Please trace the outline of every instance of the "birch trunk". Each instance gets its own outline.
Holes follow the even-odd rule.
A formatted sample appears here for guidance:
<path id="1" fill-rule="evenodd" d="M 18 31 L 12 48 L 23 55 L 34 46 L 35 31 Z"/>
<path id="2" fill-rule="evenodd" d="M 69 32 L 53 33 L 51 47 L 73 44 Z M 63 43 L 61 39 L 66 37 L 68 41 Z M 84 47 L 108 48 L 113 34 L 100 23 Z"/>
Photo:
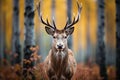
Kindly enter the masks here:
<path id="1" fill-rule="evenodd" d="M 117 48 L 116 52 L 117 50 L 116 54 L 117 52 L 116 57 L 116 73 L 117 77 L 116 80 L 120 80 L 120 0 L 116 0 L 116 31 L 117 29 L 116 36 L 116 41 L 117 39 L 116 44 L 116 50 Z"/>
<path id="2" fill-rule="evenodd" d="M 97 61 L 100 67 L 100 76 L 104 79 L 102 80 L 107 80 L 106 66 L 105 61 L 106 61 L 105 58 L 106 60 L 105 55 L 105 48 L 104 37 L 104 33 L 105 21 L 104 17 L 105 19 L 104 14 L 104 4 L 105 4 L 104 0 L 98 0 L 98 23 L 97 36 L 97 54 L 96 58 L 97 56 Z"/>
<path id="3" fill-rule="evenodd" d="M 72 0 L 67 0 L 67 13 L 68 19 L 68 23 L 71 23 L 72 18 L 71 14 L 72 8 Z M 71 50 L 72 48 L 72 36 L 70 36 L 68 40 L 68 46 Z"/>
<path id="4" fill-rule="evenodd" d="M 18 63 L 22 62 L 21 61 L 21 49 L 20 40 L 20 36 L 19 23 L 19 0 L 14 0 L 14 2 L 13 6 L 14 4 L 13 9 L 13 38 L 12 42 L 13 40 L 12 45 L 12 49 L 13 55 L 18 55 L 15 57 L 15 61 L 14 59 L 13 64 Z"/>
<path id="5" fill-rule="evenodd" d="M 25 11 L 24 15 L 25 19 L 24 21 L 25 31 L 25 40 L 24 45 L 25 43 L 24 54 L 24 59 L 26 60 L 30 60 L 30 56 L 31 56 L 33 52 L 30 50 L 30 48 L 35 46 L 34 37 L 34 0 L 25 0 Z M 28 64 L 23 63 L 23 67 L 27 69 L 32 68 L 34 66 L 34 62 L 32 60 L 31 63 L 26 63 Z M 23 73 L 23 74 L 26 79 L 27 74 L 27 70 L 26 69 Z M 35 77 L 33 76 L 35 75 L 31 74 L 32 75 L 32 79 Z"/>

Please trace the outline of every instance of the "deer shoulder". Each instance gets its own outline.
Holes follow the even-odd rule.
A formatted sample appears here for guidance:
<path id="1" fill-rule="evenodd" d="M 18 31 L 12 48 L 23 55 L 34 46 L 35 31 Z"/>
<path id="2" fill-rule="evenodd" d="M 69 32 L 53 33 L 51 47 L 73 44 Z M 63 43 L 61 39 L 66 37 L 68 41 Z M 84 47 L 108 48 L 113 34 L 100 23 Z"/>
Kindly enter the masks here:
<path id="1" fill-rule="evenodd" d="M 52 63 L 51 60 L 51 54 L 52 54 L 50 49 L 49 53 L 44 62 L 45 73 L 50 77 L 54 76 L 55 75 L 55 71 L 54 71 L 52 66 L 51 63 Z"/>
<path id="2" fill-rule="evenodd" d="M 69 49 L 68 50 L 68 58 L 69 56 L 68 60 L 68 64 L 72 67 L 73 71 L 73 73 L 75 73 L 77 64 L 75 59 L 74 56 L 73 52 Z"/>
<path id="3" fill-rule="evenodd" d="M 50 49 L 48 56 L 46 57 L 44 62 L 45 68 L 50 67 L 49 65 L 51 64 L 51 59 L 50 61 L 51 57 L 51 51 Z"/>

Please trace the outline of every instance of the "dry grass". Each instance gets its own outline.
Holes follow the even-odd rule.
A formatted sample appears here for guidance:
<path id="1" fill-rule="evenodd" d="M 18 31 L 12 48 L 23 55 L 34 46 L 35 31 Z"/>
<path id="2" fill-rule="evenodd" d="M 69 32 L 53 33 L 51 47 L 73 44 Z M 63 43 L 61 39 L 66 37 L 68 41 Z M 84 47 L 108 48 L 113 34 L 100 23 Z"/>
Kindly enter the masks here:
<path id="1" fill-rule="evenodd" d="M 102 80 L 102 78 L 100 78 L 99 73 L 99 66 L 95 65 L 91 67 L 85 65 L 79 64 L 78 64 L 76 73 L 75 74 L 72 79 L 73 80 Z M 0 80 L 22 80 L 23 78 L 23 77 L 22 73 L 23 69 L 20 65 L 16 64 L 15 66 L 5 65 L 7 66 L 1 66 L 0 69 Z M 28 72 L 30 72 L 31 72 L 35 75 L 35 79 L 38 80 L 48 80 L 48 78 L 44 71 L 44 66 L 43 68 L 44 64 L 42 63 L 40 63 L 38 64 L 31 69 L 28 69 Z M 108 76 L 108 80 L 115 80 L 115 68 L 113 67 L 109 67 L 107 68 Z M 28 74 L 26 79 L 28 80 L 32 80 L 31 75 L 29 75 L 29 73 Z"/>
<path id="2" fill-rule="evenodd" d="M 100 76 L 99 75 L 99 67 L 96 65 L 95 65 L 91 67 L 81 64 L 78 64 L 77 66 L 77 70 L 74 76 L 73 75 L 73 80 L 101 80 Z"/>
<path id="3" fill-rule="evenodd" d="M 4 65 L 0 65 L 0 80 L 28 80 L 32 80 L 32 78 L 31 73 L 35 75 L 35 80 L 48 80 L 48 78 L 46 74 L 45 73 L 44 67 L 44 63 L 40 62 L 41 56 L 37 55 L 38 47 L 34 47 L 36 48 L 29 48 L 34 52 L 31 56 L 30 60 L 22 60 L 26 63 L 31 63 L 29 62 L 33 61 L 37 64 L 32 68 L 27 69 L 27 74 L 26 79 L 24 79 L 23 73 L 22 75 L 24 69 L 21 65 L 17 64 L 16 63 L 13 67 L 11 64 L 10 65 L 8 61 L 4 59 L 3 61 Z M 72 79 L 73 80 L 102 80 L 102 79 L 99 74 L 99 66 L 95 64 L 93 65 L 85 65 L 81 63 L 80 62 L 77 66 L 77 69 L 75 74 Z M 107 68 L 108 78 L 108 80 L 115 80 L 116 75 L 115 72 L 115 67 L 111 66 Z"/>

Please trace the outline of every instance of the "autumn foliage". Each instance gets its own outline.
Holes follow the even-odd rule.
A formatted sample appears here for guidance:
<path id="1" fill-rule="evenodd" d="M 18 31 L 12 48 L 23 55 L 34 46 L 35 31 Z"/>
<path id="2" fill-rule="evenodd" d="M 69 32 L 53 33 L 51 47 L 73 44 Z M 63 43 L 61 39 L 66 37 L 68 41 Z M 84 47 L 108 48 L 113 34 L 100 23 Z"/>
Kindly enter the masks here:
<path id="1" fill-rule="evenodd" d="M 23 62 L 27 63 L 31 63 L 31 61 L 34 61 L 35 62 L 35 66 L 32 68 L 26 69 L 27 71 L 27 75 L 25 79 L 24 79 L 23 72 L 24 69 L 22 65 L 18 64 L 12 65 L 6 60 L 3 60 L 3 65 L 0 65 L 0 80 L 32 80 L 33 78 L 31 75 L 32 74 L 34 74 L 34 78 L 35 80 L 48 80 L 48 78 L 46 74 L 45 73 L 44 67 L 44 63 L 40 61 L 42 57 L 37 54 L 38 48 L 39 47 L 34 47 L 36 48 L 32 48 L 30 49 L 34 52 L 31 56 L 30 60 L 24 60 L 23 58 Z M 99 70 L 99 66 L 95 64 L 89 65 L 84 64 L 80 63 L 78 63 L 77 66 L 77 70 L 75 74 L 72 79 L 73 80 L 101 80 L 104 79 L 100 77 Z M 111 66 L 107 68 L 108 78 L 110 80 L 115 80 L 115 68 Z"/>

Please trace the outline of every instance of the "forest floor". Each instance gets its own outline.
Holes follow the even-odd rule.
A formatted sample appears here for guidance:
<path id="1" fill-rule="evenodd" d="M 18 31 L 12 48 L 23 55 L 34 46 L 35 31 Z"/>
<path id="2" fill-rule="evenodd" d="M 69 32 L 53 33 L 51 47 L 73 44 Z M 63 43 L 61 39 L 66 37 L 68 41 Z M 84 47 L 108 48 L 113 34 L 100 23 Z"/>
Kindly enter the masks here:
<path id="1" fill-rule="evenodd" d="M 37 55 L 38 48 L 31 48 L 32 52 L 33 50 L 34 52 L 32 56 L 33 57 L 29 59 L 32 61 L 35 61 L 36 65 L 34 67 L 26 69 L 27 70 L 26 79 L 24 79 L 23 70 L 26 70 L 23 68 L 24 67 L 18 64 L 11 65 L 10 62 L 11 61 L 9 61 L 5 59 L 4 59 L 1 61 L 0 62 L 4 63 L 1 65 L 0 63 L 0 80 L 33 80 L 33 76 L 32 78 L 31 74 L 34 75 L 34 80 L 48 80 L 48 78 L 46 74 L 45 73 L 44 66 L 43 68 L 44 64 L 45 63 L 40 62 L 40 60 L 42 57 Z M 73 80 L 103 80 L 103 78 L 101 78 L 99 72 L 100 72 L 99 70 L 99 66 L 96 64 L 86 63 L 88 64 L 78 63 L 77 65 L 77 69 L 75 74 L 72 79 Z M 115 77 L 116 79 L 116 74 L 115 67 L 113 66 L 108 66 L 107 69 L 108 80 L 116 80 Z M 23 62 L 27 63 L 31 63 L 30 62 L 29 60 L 23 60 Z"/>
<path id="2" fill-rule="evenodd" d="M 92 66 L 84 65 L 80 63 L 77 65 L 77 70 L 75 74 L 72 79 L 73 80 L 102 80 L 102 79 L 99 74 L 99 66 L 95 65 Z M 0 80 L 23 80 L 23 76 L 22 74 L 23 68 L 19 65 L 17 64 L 13 66 L 9 65 L 5 65 L 0 67 Z M 43 66 L 45 64 L 41 63 L 39 64 L 38 64 L 33 68 L 28 69 L 28 73 L 25 80 L 32 80 L 32 78 L 30 74 L 31 73 L 35 75 L 35 80 L 48 80 L 48 79 L 44 71 Z M 113 67 L 108 67 L 107 70 L 108 76 L 108 80 L 115 80 L 115 68 Z"/>

